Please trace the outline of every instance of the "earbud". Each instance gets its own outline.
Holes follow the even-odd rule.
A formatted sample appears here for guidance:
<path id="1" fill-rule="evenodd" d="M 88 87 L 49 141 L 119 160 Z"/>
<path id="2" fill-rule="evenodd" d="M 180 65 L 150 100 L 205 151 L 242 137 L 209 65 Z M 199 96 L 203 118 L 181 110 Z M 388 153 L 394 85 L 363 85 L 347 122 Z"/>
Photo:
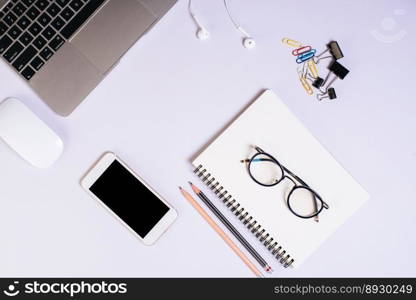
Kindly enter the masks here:
<path id="1" fill-rule="evenodd" d="M 196 33 L 197 38 L 200 40 L 207 40 L 210 36 L 209 30 L 208 32 L 205 28 L 201 27 L 199 27 Z"/>
<path id="2" fill-rule="evenodd" d="M 244 47 L 247 49 L 252 49 L 256 47 L 256 43 L 255 41 L 247 31 L 245 30 L 236 22 L 231 14 L 228 4 L 227 0 L 223 0 L 224 5 L 227 13 L 230 20 L 238 31 L 243 34 L 244 37 L 242 42 Z"/>
<path id="3" fill-rule="evenodd" d="M 256 47 L 256 43 L 255 41 L 248 32 L 243 29 L 233 18 L 230 12 L 228 5 L 227 0 L 223 0 L 225 8 L 227 12 L 229 18 L 235 27 L 238 31 L 244 35 L 242 43 L 245 48 L 248 49 L 252 49 Z M 210 38 L 210 34 L 208 30 L 207 31 L 195 14 L 192 9 L 192 0 L 189 0 L 188 5 L 188 9 L 189 13 L 197 27 L 196 37 L 200 40 L 206 40 Z"/>
<path id="4" fill-rule="evenodd" d="M 210 36 L 210 35 L 209 31 L 205 29 L 201 22 L 200 22 L 198 18 L 194 13 L 192 9 L 192 0 L 189 0 L 188 7 L 189 13 L 192 18 L 197 26 L 198 28 L 196 34 L 197 38 L 200 40 L 207 40 Z"/>
<path id="5" fill-rule="evenodd" d="M 243 39 L 243 46 L 247 49 L 252 49 L 256 47 L 256 43 L 254 39 L 250 37 L 247 37 Z"/>

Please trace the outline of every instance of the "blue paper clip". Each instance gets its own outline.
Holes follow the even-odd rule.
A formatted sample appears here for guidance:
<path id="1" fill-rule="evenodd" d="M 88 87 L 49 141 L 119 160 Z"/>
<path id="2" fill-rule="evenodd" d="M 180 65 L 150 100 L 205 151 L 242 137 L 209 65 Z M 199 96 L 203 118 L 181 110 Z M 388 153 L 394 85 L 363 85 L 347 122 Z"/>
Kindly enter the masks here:
<path id="1" fill-rule="evenodd" d="M 300 64 L 314 57 L 316 52 L 316 49 L 314 49 L 310 50 L 310 51 L 298 56 L 298 58 L 296 60 L 297 63 Z"/>

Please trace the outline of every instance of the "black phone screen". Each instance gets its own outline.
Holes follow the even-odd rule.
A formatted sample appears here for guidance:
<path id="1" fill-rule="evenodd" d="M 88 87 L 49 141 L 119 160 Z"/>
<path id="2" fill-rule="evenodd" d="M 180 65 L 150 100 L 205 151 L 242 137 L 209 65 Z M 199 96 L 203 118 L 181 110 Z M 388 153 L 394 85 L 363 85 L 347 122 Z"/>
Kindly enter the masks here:
<path id="1" fill-rule="evenodd" d="M 90 191 L 137 233 L 140 237 L 144 238 L 151 230 L 163 217 L 169 210 L 170 208 L 157 197 L 128 170 L 119 162 L 116 159 L 103 173 L 90 188 Z"/>

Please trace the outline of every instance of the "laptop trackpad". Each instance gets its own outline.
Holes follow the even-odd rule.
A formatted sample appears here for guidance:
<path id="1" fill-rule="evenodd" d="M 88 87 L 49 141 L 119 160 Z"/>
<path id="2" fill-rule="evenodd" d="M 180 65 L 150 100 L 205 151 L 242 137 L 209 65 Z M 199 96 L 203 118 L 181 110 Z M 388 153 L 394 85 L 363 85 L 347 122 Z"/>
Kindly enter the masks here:
<path id="1" fill-rule="evenodd" d="M 156 17 L 150 12 L 137 0 L 124 0 L 121 6 L 119 0 L 110 0 L 84 28 L 70 41 L 103 73 L 107 72 L 152 24 L 156 21 Z"/>

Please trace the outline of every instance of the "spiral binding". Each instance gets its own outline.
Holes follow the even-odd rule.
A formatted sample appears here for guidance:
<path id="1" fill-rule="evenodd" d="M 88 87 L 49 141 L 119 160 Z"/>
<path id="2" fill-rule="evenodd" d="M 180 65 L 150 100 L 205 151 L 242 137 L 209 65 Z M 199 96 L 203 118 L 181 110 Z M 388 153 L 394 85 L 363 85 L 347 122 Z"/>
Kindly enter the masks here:
<path id="1" fill-rule="evenodd" d="M 279 262 L 281 264 L 286 268 L 292 265 L 294 261 L 290 256 L 274 238 L 270 236 L 262 226 L 239 204 L 224 188 L 204 167 L 200 165 L 193 171 L 217 196 L 238 218 L 256 237 L 272 254 Z"/>

